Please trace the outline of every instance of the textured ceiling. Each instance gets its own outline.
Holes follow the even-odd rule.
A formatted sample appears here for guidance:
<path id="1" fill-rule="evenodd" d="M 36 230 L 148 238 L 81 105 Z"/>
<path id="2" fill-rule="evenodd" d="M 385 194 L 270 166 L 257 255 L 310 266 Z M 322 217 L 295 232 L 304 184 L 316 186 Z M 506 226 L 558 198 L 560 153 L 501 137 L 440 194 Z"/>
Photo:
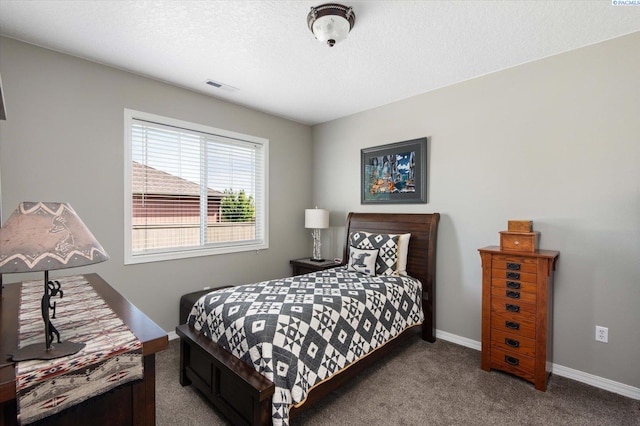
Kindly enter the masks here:
<path id="1" fill-rule="evenodd" d="M 345 41 L 331 48 L 316 41 L 306 25 L 306 17 L 310 7 L 320 5 L 321 1 L 17 1 L 0 0 L 0 34 L 13 38 L 143 75 L 307 124 L 321 123 L 482 75 L 640 30 L 640 6 L 615 6 L 609 1 L 345 1 L 356 13 L 355 27 Z M 217 89 L 204 84 L 208 78 L 238 89 Z"/>

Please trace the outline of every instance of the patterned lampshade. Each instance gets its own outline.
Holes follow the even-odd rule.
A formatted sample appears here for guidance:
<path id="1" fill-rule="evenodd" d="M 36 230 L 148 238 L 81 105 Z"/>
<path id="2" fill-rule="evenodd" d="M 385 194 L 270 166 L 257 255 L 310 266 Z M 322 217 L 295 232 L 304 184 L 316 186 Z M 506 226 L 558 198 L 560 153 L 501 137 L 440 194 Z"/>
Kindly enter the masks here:
<path id="1" fill-rule="evenodd" d="M 54 270 L 77 267 L 97 263 L 108 260 L 109 256 L 69 204 L 65 203 L 31 202 L 22 202 L 9 218 L 0 230 L 0 273 L 11 273 Z"/>

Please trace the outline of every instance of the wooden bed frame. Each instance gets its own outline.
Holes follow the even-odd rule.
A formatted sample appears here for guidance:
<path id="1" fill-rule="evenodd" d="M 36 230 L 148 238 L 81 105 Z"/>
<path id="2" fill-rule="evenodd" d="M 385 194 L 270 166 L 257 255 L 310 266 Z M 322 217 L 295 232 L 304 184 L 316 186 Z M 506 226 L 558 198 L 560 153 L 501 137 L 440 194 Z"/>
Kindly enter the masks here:
<path id="1" fill-rule="evenodd" d="M 177 327 L 176 331 L 180 338 L 180 383 L 184 386 L 192 384 L 198 389 L 234 424 L 271 425 L 271 399 L 276 386 L 252 368 L 210 340 L 202 336 L 191 326 L 184 324 Z M 289 414 L 291 419 L 370 365 L 374 363 L 412 335 L 420 332 L 423 339 L 430 342 L 435 342 L 435 277 L 438 213 L 426 214 L 350 213 L 347 220 L 343 265 L 346 261 L 350 232 L 359 231 L 394 234 L 411 233 L 406 272 L 423 283 L 423 307 L 425 319 L 423 324 L 410 328 L 391 341 L 314 388 L 309 394 L 303 405 L 291 408 Z"/>

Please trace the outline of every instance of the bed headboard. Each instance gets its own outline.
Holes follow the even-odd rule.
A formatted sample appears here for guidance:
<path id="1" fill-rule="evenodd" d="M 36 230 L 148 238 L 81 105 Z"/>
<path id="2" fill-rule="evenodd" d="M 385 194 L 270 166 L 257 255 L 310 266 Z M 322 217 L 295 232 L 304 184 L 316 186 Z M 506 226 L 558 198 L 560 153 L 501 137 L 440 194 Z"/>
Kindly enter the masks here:
<path id="1" fill-rule="evenodd" d="M 425 321 L 423 325 L 423 339 L 431 342 L 435 341 L 435 277 L 436 257 L 437 227 L 440 217 L 439 213 L 423 214 L 369 213 L 352 213 L 348 215 L 346 227 L 346 239 L 343 257 L 343 265 L 348 261 L 349 236 L 351 232 L 362 231 L 391 234 L 411 233 L 409 245 L 407 264 L 407 274 L 420 280 L 423 286 L 423 308 L 425 316 Z"/>

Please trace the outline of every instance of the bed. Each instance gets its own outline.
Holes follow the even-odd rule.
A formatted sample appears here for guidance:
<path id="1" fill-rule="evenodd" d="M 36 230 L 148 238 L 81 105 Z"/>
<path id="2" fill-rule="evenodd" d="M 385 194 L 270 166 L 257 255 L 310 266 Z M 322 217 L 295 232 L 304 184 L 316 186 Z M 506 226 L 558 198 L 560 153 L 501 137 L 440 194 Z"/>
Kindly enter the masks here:
<path id="1" fill-rule="evenodd" d="M 347 280 L 342 286 L 355 296 L 364 286 L 382 287 L 390 294 L 396 294 L 401 287 L 406 289 L 401 296 L 403 301 L 411 296 L 416 281 L 417 303 L 395 303 L 408 313 L 407 319 L 400 319 L 399 313 L 395 313 L 394 326 L 398 334 L 391 334 L 388 340 L 368 345 L 368 351 L 358 351 L 357 358 L 346 362 L 342 359 L 339 366 L 326 377 L 322 374 L 311 374 L 316 378 L 303 393 L 301 403 L 285 399 L 279 370 L 263 375 L 256 370 L 264 371 L 254 360 L 255 368 L 247 358 L 249 350 L 243 355 L 244 361 L 237 357 L 243 352 L 235 349 L 225 349 L 235 338 L 235 333 L 227 334 L 228 339 L 218 340 L 219 344 L 206 337 L 215 333 L 215 328 L 204 327 L 205 317 L 209 320 L 216 315 L 202 311 L 204 306 L 212 306 L 220 312 L 228 312 L 230 317 L 238 311 L 228 311 L 232 304 L 217 306 L 215 301 L 250 296 L 232 293 L 230 289 L 220 290 L 203 297 L 194 306 L 189 323 L 178 326 L 176 331 L 180 339 L 180 382 L 183 386 L 192 385 L 199 390 L 234 424 L 266 425 L 271 424 L 286 424 L 300 412 L 313 404 L 389 352 L 399 344 L 418 332 L 428 342 L 435 342 L 435 267 L 438 213 L 424 214 L 350 213 L 347 218 L 345 247 L 342 266 L 337 268 L 271 283 L 267 282 L 238 287 L 238 291 L 251 291 L 255 288 L 280 289 L 285 282 L 304 289 L 316 281 L 322 287 L 337 280 Z M 410 233 L 405 273 L 410 277 L 397 276 L 384 279 L 384 285 L 375 277 L 371 280 L 346 269 L 350 253 L 349 248 L 355 237 L 365 233 L 395 235 Z M 297 349 L 301 359 L 293 360 L 301 371 L 306 368 L 300 363 L 307 360 L 309 351 Z M 276 407 L 284 401 L 292 404 L 285 408 L 286 413 L 279 417 Z M 421 310 L 419 320 L 416 316 L 415 309 Z M 329 292 L 338 290 L 311 290 Z M 301 392 L 291 392 L 297 396 Z"/>

